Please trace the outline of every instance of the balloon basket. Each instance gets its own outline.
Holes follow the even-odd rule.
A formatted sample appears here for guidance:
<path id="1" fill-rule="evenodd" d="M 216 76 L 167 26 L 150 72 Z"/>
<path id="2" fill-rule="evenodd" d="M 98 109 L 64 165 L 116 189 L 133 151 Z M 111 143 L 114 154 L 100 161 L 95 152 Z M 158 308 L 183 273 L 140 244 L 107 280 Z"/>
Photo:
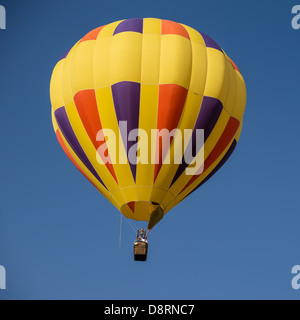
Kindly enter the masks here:
<path id="1" fill-rule="evenodd" d="M 148 242 L 146 241 L 136 241 L 134 244 L 134 260 L 137 261 L 145 261 L 147 260 L 148 248 Z"/>

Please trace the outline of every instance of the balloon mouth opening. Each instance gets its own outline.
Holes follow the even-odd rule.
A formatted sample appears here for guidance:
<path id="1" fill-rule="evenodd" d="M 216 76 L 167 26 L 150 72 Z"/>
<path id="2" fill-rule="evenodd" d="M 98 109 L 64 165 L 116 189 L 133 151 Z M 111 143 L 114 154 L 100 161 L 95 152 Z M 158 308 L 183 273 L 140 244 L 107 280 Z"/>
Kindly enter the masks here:
<path id="1" fill-rule="evenodd" d="M 163 218 L 164 212 L 163 208 L 161 207 L 159 203 L 148 201 L 132 201 L 134 202 L 129 202 L 123 205 L 120 210 L 123 215 L 127 218 L 132 219 L 138 221 L 144 221 L 149 222 L 148 228 L 151 229 L 155 225 Z"/>

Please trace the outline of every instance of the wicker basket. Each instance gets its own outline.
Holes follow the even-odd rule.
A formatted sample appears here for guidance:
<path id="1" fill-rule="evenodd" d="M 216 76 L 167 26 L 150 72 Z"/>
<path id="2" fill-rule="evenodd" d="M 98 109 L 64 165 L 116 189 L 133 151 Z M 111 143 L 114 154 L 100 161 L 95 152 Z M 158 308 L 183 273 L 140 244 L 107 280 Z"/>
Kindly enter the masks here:
<path id="1" fill-rule="evenodd" d="M 147 259 L 148 247 L 148 243 L 144 241 L 136 241 L 134 244 L 134 260 L 137 261 L 146 261 Z"/>

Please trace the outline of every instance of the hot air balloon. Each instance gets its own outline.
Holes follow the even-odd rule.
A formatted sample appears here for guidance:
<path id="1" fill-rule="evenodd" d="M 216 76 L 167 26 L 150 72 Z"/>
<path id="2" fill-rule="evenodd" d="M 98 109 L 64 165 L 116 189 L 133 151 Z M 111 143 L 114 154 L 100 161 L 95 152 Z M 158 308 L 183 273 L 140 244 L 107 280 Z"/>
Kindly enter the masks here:
<path id="1" fill-rule="evenodd" d="M 171 21 L 151 18 L 122 20 L 97 28 L 86 35 L 59 60 L 53 72 L 50 88 L 53 126 L 58 140 L 63 150 L 78 169 L 99 191 L 108 200 L 127 218 L 135 220 L 148 222 L 148 229 L 152 229 L 163 217 L 169 211 L 202 185 L 220 169 L 232 154 L 240 137 L 246 101 L 246 90 L 244 80 L 239 69 L 214 40 L 205 34 L 185 25 Z M 201 143 L 196 143 L 198 131 L 203 132 Z M 147 241 L 145 237 L 138 237 L 136 248 L 141 240 Z M 168 147 L 163 147 L 164 137 L 169 142 Z M 182 136 L 186 137 L 184 143 L 180 143 Z M 186 129 L 190 135 L 182 134 Z M 147 254 L 146 246 L 143 255 Z"/>

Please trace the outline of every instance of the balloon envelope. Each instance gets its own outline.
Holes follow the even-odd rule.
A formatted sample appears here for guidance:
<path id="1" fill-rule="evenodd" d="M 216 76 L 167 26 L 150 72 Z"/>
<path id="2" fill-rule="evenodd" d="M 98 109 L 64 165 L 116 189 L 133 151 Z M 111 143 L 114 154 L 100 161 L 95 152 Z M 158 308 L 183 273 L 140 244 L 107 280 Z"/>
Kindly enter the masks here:
<path id="1" fill-rule="evenodd" d="M 91 31 L 60 59 L 53 72 L 50 88 L 53 126 L 60 144 L 67 155 L 78 169 L 99 191 L 108 200 L 127 217 L 135 220 L 150 221 L 151 228 L 170 210 L 203 184 L 222 167 L 232 153 L 240 137 L 246 101 L 246 90 L 244 80 L 238 68 L 213 39 L 185 25 L 165 20 L 148 18 L 118 21 Z"/>

